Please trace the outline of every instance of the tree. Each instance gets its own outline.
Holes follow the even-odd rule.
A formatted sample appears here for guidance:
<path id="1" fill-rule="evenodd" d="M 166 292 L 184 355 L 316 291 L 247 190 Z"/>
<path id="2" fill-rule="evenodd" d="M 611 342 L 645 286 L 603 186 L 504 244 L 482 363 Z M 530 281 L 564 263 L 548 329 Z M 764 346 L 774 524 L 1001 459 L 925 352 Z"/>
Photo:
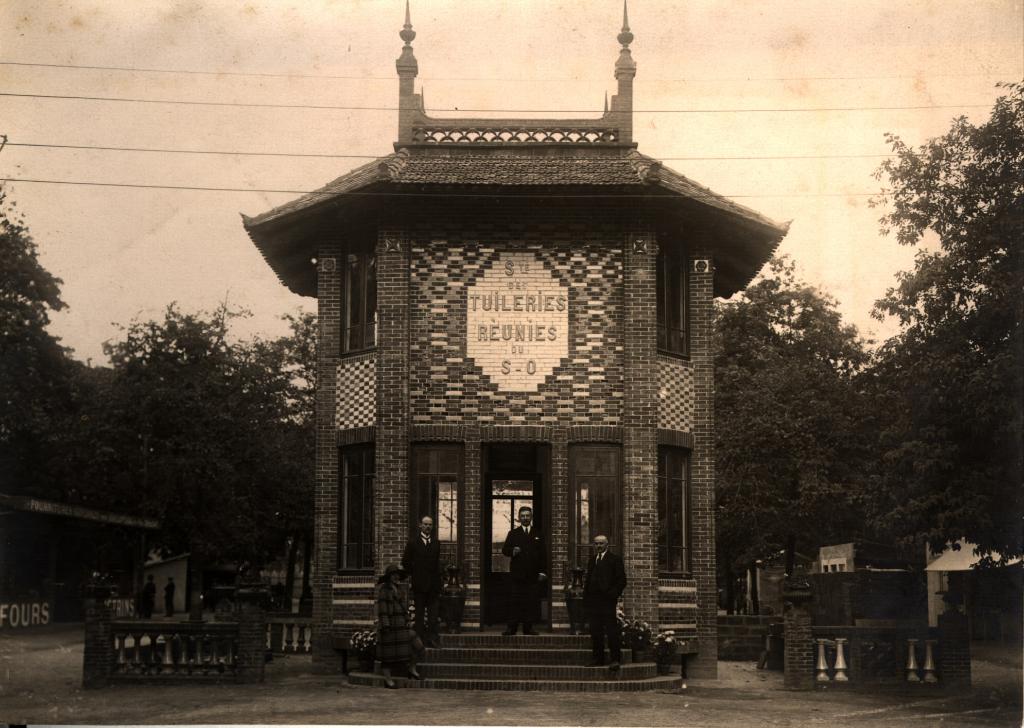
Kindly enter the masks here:
<path id="1" fill-rule="evenodd" d="M 915 149 L 890 134 L 894 158 L 882 164 L 876 174 L 891 190 L 875 203 L 889 206 L 881 220 L 883 233 L 894 233 L 901 245 L 921 245 L 912 270 L 899 274 L 897 284 L 876 304 L 876 317 L 896 316 L 901 332 L 883 345 L 873 372 L 879 410 L 888 414 L 880 431 L 882 463 L 876 482 L 876 516 L 891 532 L 907 540 L 927 540 L 936 549 L 965 537 L 983 551 L 1014 555 L 1022 553 L 1021 520 L 1024 504 L 1022 476 L 1022 408 L 1024 401 L 1024 344 L 1021 327 L 1024 303 L 1024 84 L 1007 85 L 987 121 L 976 127 L 963 117 L 956 119 L 948 133 Z"/>
<path id="2" fill-rule="evenodd" d="M 123 339 L 105 345 L 113 365 L 105 426 L 95 425 L 94 432 L 104 432 L 111 458 L 112 499 L 136 503 L 136 507 L 157 517 L 161 521 L 160 545 L 171 552 L 190 551 L 192 568 L 197 577 L 209 559 L 260 566 L 283 551 L 286 539 L 309 524 L 311 504 L 312 461 L 302 428 L 307 417 L 302 412 L 306 385 L 301 384 L 301 345 L 288 341 L 233 341 L 229 325 L 239 314 L 222 306 L 211 314 L 184 314 L 172 304 L 161 321 L 134 322 L 125 329 Z"/>
<path id="3" fill-rule="evenodd" d="M 718 560 L 731 586 L 731 570 L 785 548 L 790 570 L 794 551 L 800 544 L 815 547 L 840 535 L 848 539 L 858 526 L 859 477 L 866 452 L 864 399 L 858 396 L 856 376 L 868 359 L 855 327 L 844 325 L 832 299 L 796 279 L 792 262 L 773 258 L 768 273 L 735 300 L 718 304 L 716 315 L 716 515 Z"/>
<path id="4" fill-rule="evenodd" d="M 46 329 L 50 313 L 65 308 L 60 296 L 61 281 L 39 265 L 37 247 L 22 219 L 0 189 L 0 480 L 3 492 L 28 494 L 44 497 L 60 497 L 63 488 L 54 473 L 55 454 L 59 452 L 59 435 L 74 409 L 73 369 L 67 352 Z"/>

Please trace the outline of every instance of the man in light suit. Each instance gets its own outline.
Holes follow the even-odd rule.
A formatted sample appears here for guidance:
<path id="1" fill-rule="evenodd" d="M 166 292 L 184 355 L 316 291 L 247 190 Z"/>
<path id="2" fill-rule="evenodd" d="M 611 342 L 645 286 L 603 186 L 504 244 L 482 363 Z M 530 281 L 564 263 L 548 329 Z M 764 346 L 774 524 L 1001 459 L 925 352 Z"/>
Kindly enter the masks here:
<path id="1" fill-rule="evenodd" d="M 594 552 L 588 560 L 584 590 L 584 604 L 587 611 L 592 643 L 593 659 L 589 666 L 604 665 L 605 636 L 607 636 L 611 660 L 609 667 L 612 671 L 618 670 L 621 663 L 621 635 L 616 613 L 616 605 L 627 583 L 622 557 L 608 550 L 608 538 L 604 534 L 593 538 Z"/>
<path id="2" fill-rule="evenodd" d="M 433 537 L 433 519 L 429 516 L 423 516 L 419 523 L 419 532 L 407 542 L 402 559 L 402 568 L 410 575 L 415 614 L 414 629 L 426 646 L 438 647 L 440 643 L 438 606 L 441 589 L 440 549 L 437 539 Z"/>
<path id="3" fill-rule="evenodd" d="M 513 592 L 513 599 L 507 629 L 503 635 L 515 635 L 518 623 L 522 623 L 524 635 L 536 635 L 532 624 L 540 619 L 540 585 L 548 579 L 544 571 L 546 558 L 543 538 L 538 529 L 532 525 L 532 509 L 524 506 L 519 509 L 518 518 L 521 525 L 509 531 L 501 552 L 511 558 L 510 569 Z"/>

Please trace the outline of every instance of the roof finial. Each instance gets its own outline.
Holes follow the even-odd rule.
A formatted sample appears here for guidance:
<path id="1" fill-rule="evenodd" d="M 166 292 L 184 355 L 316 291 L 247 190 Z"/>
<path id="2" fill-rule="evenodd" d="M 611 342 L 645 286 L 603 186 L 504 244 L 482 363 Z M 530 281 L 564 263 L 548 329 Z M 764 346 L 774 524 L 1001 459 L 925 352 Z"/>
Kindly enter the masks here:
<path id="1" fill-rule="evenodd" d="M 634 38 L 633 34 L 630 31 L 628 19 L 628 11 L 627 0 L 624 0 L 623 11 L 623 26 L 621 31 L 618 36 L 618 40 L 624 47 L 628 47 Z"/>
<path id="2" fill-rule="evenodd" d="M 410 11 L 409 0 L 406 0 L 405 17 L 405 21 L 402 32 L 400 30 L 400 38 L 404 41 L 406 46 L 410 46 L 411 41 L 415 39 L 416 34 L 412 27 L 410 16 Z"/>

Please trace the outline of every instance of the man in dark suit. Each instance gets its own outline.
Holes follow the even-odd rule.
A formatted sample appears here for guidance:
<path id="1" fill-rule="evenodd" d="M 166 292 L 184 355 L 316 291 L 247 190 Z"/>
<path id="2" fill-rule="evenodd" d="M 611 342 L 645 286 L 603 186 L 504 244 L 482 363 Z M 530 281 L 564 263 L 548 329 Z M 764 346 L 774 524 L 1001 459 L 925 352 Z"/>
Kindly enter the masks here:
<path id="1" fill-rule="evenodd" d="M 433 534 L 433 519 L 429 516 L 423 516 L 419 523 L 419 532 L 407 542 L 402 559 L 402 568 L 410 575 L 415 614 L 414 629 L 426 646 L 439 647 L 439 621 L 438 608 L 441 589 L 440 546 Z"/>
<path id="2" fill-rule="evenodd" d="M 622 558 L 608 549 L 608 538 L 602 534 L 594 538 L 594 552 L 588 560 L 584 590 L 584 604 L 586 608 L 591 632 L 593 659 L 589 666 L 604 665 L 605 636 L 607 635 L 611 660 L 609 666 L 612 671 L 618 670 L 621 663 L 621 633 L 616 614 L 616 605 L 626 585 L 626 577 Z"/>
<path id="3" fill-rule="evenodd" d="M 524 506 L 519 509 L 518 518 L 521 525 L 509 531 L 501 552 L 511 559 L 510 568 L 513 602 L 511 607 L 507 630 L 502 634 L 515 635 L 518 624 L 522 623 L 524 635 L 537 635 L 532 627 L 534 622 L 539 621 L 540 585 L 548 579 L 544 571 L 546 558 L 543 539 L 538 529 L 532 525 L 532 509 Z"/>

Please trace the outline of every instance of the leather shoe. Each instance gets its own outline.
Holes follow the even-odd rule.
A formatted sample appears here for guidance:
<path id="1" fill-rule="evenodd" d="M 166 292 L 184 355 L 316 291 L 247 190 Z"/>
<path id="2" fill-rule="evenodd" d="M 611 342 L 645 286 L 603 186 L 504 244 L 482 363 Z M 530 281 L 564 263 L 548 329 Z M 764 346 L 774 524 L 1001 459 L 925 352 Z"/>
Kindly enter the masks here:
<path id="1" fill-rule="evenodd" d="M 408 671 L 409 676 L 413 679 L 418 680 L 422 680 L 422 675 L 414 668 L 410 668 Z"/>
<path id="2" fill-rule="evenodd" d="M 532 630 L 528 630 L 523 632 L 524 635 L 537 636 L 540 634 L 536 631 Z"/>
<path id="3" fill-rule="evenodd" d="M 502 632 L 502 636 L 513 636 L 517 633 L 513 630 L 510 630 L 506 629 L 506 630 Z"/>
<path id="4" fill-rule="evenodd" d="M 618 672 L 620 668 L 620 664 L 618 661 L 614 661 L 609 664 L 609 670 L 612 672 Z"/>
<path id="5" fill-rule="evenodd" d="M 593 660 L 586 665 L 588 667 L 599 667 L 604 666 L 604 661 Z"/>
<path id="6" fill-rule="evenodd" d="M 385 678 L 384 681 L 386 688 L 391 689 L 397 689 L 397 683 L 391 678 Z"/>

